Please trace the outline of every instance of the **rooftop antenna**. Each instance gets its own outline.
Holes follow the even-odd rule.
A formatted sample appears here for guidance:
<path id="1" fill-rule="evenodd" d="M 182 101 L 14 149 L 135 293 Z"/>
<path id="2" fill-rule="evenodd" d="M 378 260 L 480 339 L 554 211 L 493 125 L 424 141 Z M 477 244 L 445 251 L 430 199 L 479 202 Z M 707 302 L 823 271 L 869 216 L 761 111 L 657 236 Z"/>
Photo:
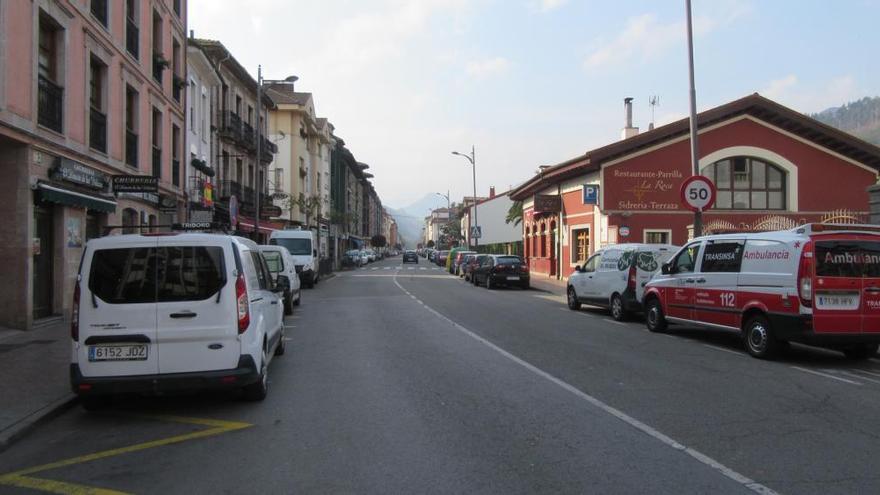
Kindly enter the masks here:
<path id="1" fill-rule="evenodd" d="M 649 125 L 649 130 L 652 130 L 654 128 L 655 112 L 656 107 L 660 105 L 660 100 L 659 95 L 649 97 L 649 104 L 651 107 L 651 121 Z"/>

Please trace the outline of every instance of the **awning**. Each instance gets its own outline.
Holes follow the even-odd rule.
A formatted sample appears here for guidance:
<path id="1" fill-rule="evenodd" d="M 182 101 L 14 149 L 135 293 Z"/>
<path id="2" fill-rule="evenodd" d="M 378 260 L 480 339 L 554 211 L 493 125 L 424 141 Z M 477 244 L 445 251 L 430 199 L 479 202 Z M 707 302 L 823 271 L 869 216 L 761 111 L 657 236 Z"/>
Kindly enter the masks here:
<path id="1" fill-rule="evenodd" d="M 108 213 L 114 213 L 116 209 L 117 203 L 111 200 L 99 197 L 68 190 L 42 183 L 39 183 L 37 192 L 40 200 L 76 207 L 83 207 L 92 210 Z"/>
<path id="2" fill-rule="evenodd" d="M 261 221 L 260 225 L 260 232 L 267 234 L 271 234 L 274 231 L 279 230 L 265 225 Z M 240 220 L 238 223 L 239 227 L 248 227 L 252 233 L 254 229 L 254 224 Z"/>

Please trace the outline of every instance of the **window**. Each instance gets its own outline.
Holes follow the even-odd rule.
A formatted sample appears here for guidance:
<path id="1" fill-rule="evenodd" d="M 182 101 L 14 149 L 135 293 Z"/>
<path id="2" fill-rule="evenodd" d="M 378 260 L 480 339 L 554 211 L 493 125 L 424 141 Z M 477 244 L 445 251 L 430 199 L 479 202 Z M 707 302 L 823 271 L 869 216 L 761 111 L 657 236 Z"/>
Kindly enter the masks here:
<path id="1" fill-rule="evenodd" d="M 126 0 L 126 49 L 135 59 L 139 59 L 139 30 L 137 20 L 137 0 Z"/>
<path id="2" fill-rule="evenodd" d="M 138 226 L 138 212 L 131 208 L 125 208 L 122 213 L 123 234 L 132 234 L 138 232 L 134 227 Z"/>
<path id="3" fill-rule="evenodd" d="M 713 241 L 711 240 L 707 242 L 702 254 L 701 272 L 728 272 L 739 273 L 744 249 L 744 242 L 735 240 L 731 241 Z"/>
<path id="4" fill-rule="evenodd" d="M 777 166 L 757 158 L 749 157 L 733 157 L 716 162 L 702 169 L 702 174 L 713 180 L 718 192 L 714 208 L 721 209 L 785 210 L 786 177 L 783 170 Z"/>
<path id="5" fill-rule="evenodd" d="M 647 228 L 644 232 L 644 242 L 648 244 L 670 244 L 671 231 L 667 230 L 647 230 Z"/>
<path id="6" fill-rule="evenodd" d="M 598 253 L 593 256 L 586 262 L 582 268 L 582 272 L 595 272 L 601 263 L 602 259 L 602 254 Z"/>
<path id="7" fill-rule="evenodd" d="M 268 275 L 263 262 L 262 257 L 258 251 L 250 251 L 251 258 L 252 257 L 258 283 L 261 290 L 270 290 L 270 284 L 267 276 Z"/>
<path id="8" fill-rule="evenodd" d="M 671 273 L 692 273 L 695 269 L 695 265 L 700 243 L 698 242 L 689 245 L 685 248 L 676 256 L 671 265 L 672 266 Z"/>
<path id="9" fill-rule="evenodd" d="M 280 168 L 274 169 L 274 191 L 283 191 L 283 174 L 284 170 Z"/>
<path id="10" fill-rule="evenodd" d="M 175 101 L 180 102 L 182 95 L 182 90 L 185 85 L 185 79 L 181 75 L 181 46 L 177 39 L 173 39 L 172 44 L 172 96 Z"/>
<path id="11" fill-rule="evenodd" d="M 201 96 L 200 115 L 200 129 L 202 140 L 207 143 L 208 136 L 208 132 L 206 122 L 206 116 L 208 115 L 209 109 L 207 100 L 207 96 L 203 93 Z"/>
<path id="12" fill-rule="evenodd" d="M 90 107 L 89 126 L 89 144 L 91 148 L 102 152 L 106 152 L 107 133 L 107 121 L 106 114 L 104 110 L 105 106 L 106 66 L 95 56 L 90 57 L 89 78 Z"/>
<path id="13" fill-rule="evenodd" d="M 180 128 L 172 123 L 172 147 L 171 151 L 172 155 L 172 184 L 175 186 L 180 186 Z"/>
<path id="14" fill-rule="evenodd" d="M 106 27 L 108 26 L 108 4 L 107 0 L 91 0 L 91 13 L 100 23 Z"/>
<path id="15" fill-rule="evenodd" d="M 62 132 L 63 126 L 63 89 L 59 84 L 59 44 L 62 38 L 61 31 L 57 24 L 48 16 L 41 14 L 39 20 L 38 59 L 38 124 L 58 132 Z"/>
<path id="16" fill-rule="evenodd" d="M 161 85 L 162 83 L 162 74 L 167 63 L 164 58 L 162 50 L 163 46 L 162 39 L 162 19 L 159 13 L 154 10 L 152 20 L 152 57 L 153 79 Z"/>
<path id="17" fill-rule="evenodd" d="M 280 252 L 274 251 L 264 251 L 262 253 L 265 260 L 268 268 L 271 273 L 278 273 L 284 270 L 283 258 Z"/>
<path id="18" fill-rule="evenodd" d="M 855 278 L 868 277 L 875 278 L 880 276 L 880 242 L 862 241 L 853 241 L 818 241 L 815 246 L 816 260 L 816 275 L 824 277 L 840 277 Z"/>
<path id="19" fill-rule="evenodd" d="M 584 228 L 582 229 L 576 229 L 572 231 L 573 249 L 571 249 L 572 263 L 580 263 L 586 260 L 589 254 L 590 238 L 589 228 Z"/>
<path id="20" fill-rule="evenodd" d="M 194 133 L 196 132 L 195 119 L 196 85 L 194 80 L 190 80 L 189 87 L 189 118 L 189 126 L 190 132 Z"/>
<path id="21" fill-rule="evenodd" d="M 126 136 L 125 147 L 126 164 L 136 168 L 138 165 L 138 136 L 137 132 L 138 110 L 138 94 L 136 90 L 130 86 L 126 84 L 125 117 Z"/>
<path id="22" fill-rule="evenodd" d="M 306 238 L 278 238 L 274 239 L 270 239 L 270 245 L 279 245 L 286 248 L 291 255 L 311 255 L 312 251 L 311 240 Z"/>
<path id="23" fill-rule="evenodd" d="M 181 16 L 181 0 L 173 0 L 173 10 L 175 14 L 178 18 Z"/>
<path id="24" fill-rule="evenodd" d="M 153 107 L 152 114 L 152 176 L 155 177 L 161 178 L 161 146 L 162 142 L 161 133 L 162 131 L 161 126 L 162 114 L 157 108 Z"/>
<path id="25" fill-rule="evenodd" d="M 158 302 L 198 301 L 207 299 L 215 295 L 226 283 L 224 257 L 223 248 L 214 246 L 171 246 L 158 248 L 157 279 Z"/>

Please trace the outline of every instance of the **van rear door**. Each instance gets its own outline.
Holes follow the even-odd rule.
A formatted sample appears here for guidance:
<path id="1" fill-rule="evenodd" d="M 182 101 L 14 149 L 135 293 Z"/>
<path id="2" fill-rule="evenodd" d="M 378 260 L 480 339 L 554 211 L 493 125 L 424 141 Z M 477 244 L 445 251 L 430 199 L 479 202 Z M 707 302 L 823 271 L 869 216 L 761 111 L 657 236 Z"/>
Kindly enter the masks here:
<path id="1" fill-rule="evenodd" d="M 874 237 L 869 240 L 864 240 L 861 242 L 863 257 L 864 272 L 862 297 L 863 301 L 862 305 L 863 311 L 863 324 L 862 328 L 864 333 L 873 333 L 880 334 L 880 239 Z"/>
<path id="2" fill-rule="evenodd" d="M 154 238 L 135 239 L 118 243 L 96 242 L 97 247 L 88 246 L 81 273 L 79 315 L 79 345 L 75 349 L 81 373 L 86 377 L 153 375 L 158 373 L 158 360 L 155 274 L 157 269 L 156 242 Z"/>
<path id="3" fill-rule="evenodd" d="M 241 348 L 238 338 L 235 286 L 232 270 L 235 266 L 231 240 L 201 239 L 182 241 L 171 237 L 159 237 L 157 253 L 161 261 L 157 275 L 157 311 L 159 354 L 158 368 L 161 374 L 232 369 L 237 366 Z"/>
<path id="4" fill-rule="evenodd" d="M 863 297 L 865 288 L 863 256 L 863 247 L 858 236 L 846 235 L 834 235 L 814 237 L 815 267 L 815 280 L 812 285 L 813 295 L 813 330 L 818 333 L 861 333 L 863 326 L 863 309 L 868 301 Z"/>

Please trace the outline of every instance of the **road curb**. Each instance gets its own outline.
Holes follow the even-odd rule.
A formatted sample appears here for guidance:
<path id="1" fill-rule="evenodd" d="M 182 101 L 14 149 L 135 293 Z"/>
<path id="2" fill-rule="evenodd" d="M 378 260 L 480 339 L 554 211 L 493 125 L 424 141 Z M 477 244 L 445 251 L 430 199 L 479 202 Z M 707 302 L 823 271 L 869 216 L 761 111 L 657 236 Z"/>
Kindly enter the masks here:
<path id="1" fill-rule="evenodd" d="M 32 413 L 0 432 L 0 452 L 4 451 L 28 434 L 38 426 L 47 422 L 61 414 L 75 405 L 78 401 L 78 397 L 72 393 L 55 401 Z"/>

